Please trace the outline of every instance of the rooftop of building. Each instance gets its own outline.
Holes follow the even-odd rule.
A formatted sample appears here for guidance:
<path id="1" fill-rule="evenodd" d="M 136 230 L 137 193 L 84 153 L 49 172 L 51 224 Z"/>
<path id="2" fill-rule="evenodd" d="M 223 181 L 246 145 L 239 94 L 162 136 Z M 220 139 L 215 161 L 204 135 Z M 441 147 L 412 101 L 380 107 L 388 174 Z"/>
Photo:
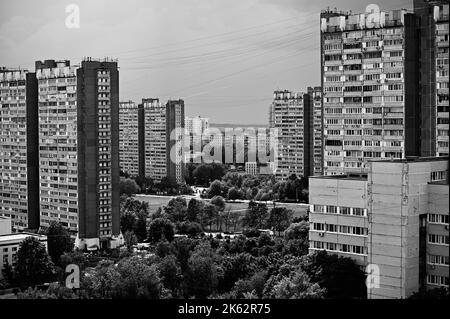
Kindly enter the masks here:
<path id="1" fill-rule="evenodd" d="M 368 179 L 368 174 L 364 173 L 346 173 L 348 174 L 332 175 L 310 176 L 310 178 L 319 179 L 331 179 L 348 180 L 352 180 L 367 181 Z"/>
<path id="2" fill-rule="evenodd" d="M 20 232 L 22 233 L 17 233 L 0 235 L 0 242 L 11 241 L 23 240 L 30 236 L 39 238 L 40 239 L 45 239 L 48 237 L 47 236 L 39 234 L 24 232 Z"/>
<path id="3" fill-rule="evenodd" d="M 425 162 L 447 161 L 448 161 L 450 157 L 428 157 L 410 156 L 412 157 L 408 157 L 401 159 L 378 159 L 368 160 L 371 162 L 381 162 L 404 163 Z"/>

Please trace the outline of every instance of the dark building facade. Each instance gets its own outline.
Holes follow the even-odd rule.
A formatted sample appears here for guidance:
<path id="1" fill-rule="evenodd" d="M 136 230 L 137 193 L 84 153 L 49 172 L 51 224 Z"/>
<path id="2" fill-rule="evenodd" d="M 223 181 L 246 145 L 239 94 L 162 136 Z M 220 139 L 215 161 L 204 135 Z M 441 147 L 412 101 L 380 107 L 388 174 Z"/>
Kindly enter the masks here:
<path id="1" fill-rule="evenodd" d="M 448 1 L 440 0 L 436 1 L 414 0 L 414 12 L 418 18 L 418 29 L 420 40 L 420 58 L 421 66 L 419 79 L 420 83 L 421 125 L 421 156 L 448 156 L 449 152 L 449 139 L 448 135 L 449 123 L 449 109 L 448 86 L 449 68 L 448 64 L 449 46 L 449 6 Z"/>
<path id="2" fill-rule="evenodd" d="M 119 206 L 119 88 L 119 75 L 117 62 L 108 60 L 100 60 L 85 59 L 77 71 L 77 79 L 78 157 L 79 237 L 79 246 L 98 246 L 102 248 L 111 247 L 120 233 Z"/>
<path id="3" fill-rule="evenodd" d="M 184 101 L 180 99 L 181 100 L 169 100 L 166 105 L 166 114 L 165 118 L 166 130 L 166 157 L 167 177 L 171 182 L 182 183 L 184 179 L 184 147 L 183 143 L 185 122 Z"/>

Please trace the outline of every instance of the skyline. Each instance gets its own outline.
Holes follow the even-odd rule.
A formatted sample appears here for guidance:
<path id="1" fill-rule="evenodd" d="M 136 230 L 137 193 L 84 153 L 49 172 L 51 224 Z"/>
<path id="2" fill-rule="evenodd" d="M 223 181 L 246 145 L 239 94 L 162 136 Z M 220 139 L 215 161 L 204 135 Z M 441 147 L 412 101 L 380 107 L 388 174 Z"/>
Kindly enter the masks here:
<path id="1" fill-rule="evenodd" d="M 268 124 L 267 114 L 274 90 L 281 89 L 305 92 L 308 86 L 320 86 L 319 12 L 327 7 L 364 12 L 366 4 L 353 0 L 334 3 L 324 0 L 313 2 L 285 0 L 281 1 L 248 0 L 231 3 L 220 0 L 206 2 L 201 0 L 177 1 L 147 1 L 135 0 L 122 5 L 117 1 L 91 1 L 77 1 L 80 11 L 80 29 L 66 29 L 64 22 L 67 16 L 65 6 L 71 3 L 48 0 L 31 4 L 21 1 L 6 1 L 1 3 L 0 18 L 0 58 L 3 65 L 20 67 L 34 71 L 34 60 L 55 59 L 60 60 L 69 59 L 72 64 L 79 64 L 85 56 L 99 57 L 108 56 L 118 59 L 120 74 L 120 100 L 140 102 L 142 98 L 155 97 L 165 100 L 182 98 L 186 103 L 186 115 L 208 117 L 212 123 Z M 384 0 L 377 2 L 383 10 L 400 7 L 412 8 L 412 1 L 397 1 L 393 3 Z M 73 43 L 84 43 L 75 47 Z"/>

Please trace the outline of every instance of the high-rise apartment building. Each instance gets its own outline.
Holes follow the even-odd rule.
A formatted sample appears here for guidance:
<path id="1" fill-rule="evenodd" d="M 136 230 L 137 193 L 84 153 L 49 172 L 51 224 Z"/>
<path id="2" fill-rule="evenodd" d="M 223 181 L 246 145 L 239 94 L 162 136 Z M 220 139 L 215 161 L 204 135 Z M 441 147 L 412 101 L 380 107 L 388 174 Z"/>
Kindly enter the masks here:
<path id="1" fill-rule="evenodd" d="M 192 134 L 200 136 L 209 128 L 209 118 L 205 118 L 200 116 L 192 117 L 187 117 L 186 115 L 185 120 L 185 126 L 186 134 Z"/>
<path id="2" fill-rule="evenodd" d="M 269 123 L 270 127 L 278 129 L 278 144 L 277 169 L 276 174 L 277 178 L 285 179 L 292 174 L 296 174 L 303 177 L 305 170 L 305 162 L 304 115 L 304 93 L 295 93 L 285 90 L 284 91 L 274 91 L 274 99 L 270 107 Z"/>
<path id="3" fill-rule="evenodd" d="M 337 174 L 345 172 L 362 172 L 367 171 L 365 164 L 369 159 L 398 158 L 420 155 L 420 133 L 419 66 L 419 42 L 416 16 L 404 10 L 394 10 L 387 12 L 380 12 L 377 6 L 370 5 L 365 14 L 353 14 L 326 11 L 321 13 L 321 61 L 323 96 L 324 166 L 324 175 Z"/>
<path id="4" fill-rule="evenodd" d="M 131 176 L 135 177 L 140 175 L 139 167 L 140 163 L 139 152 L 145 150 L 139 147 L 139 137 L 140 123 L 139 119 L 140 107 L 135 103 L 131 101 L 126 102 L 120 102 L 119 107 L 119 138 L 120 160 L 120 168 L 122 172 L 126 172 Z"/>
<path id="5" fill-rule="evenodd" d="M 185 128 L 184 101 L 180 99 L 181 100 L 169 100 L 166 105 L 166 115 L 165 119 L 166 123 L 166 158 L 167 176 L 172 182 L 181 183 L 184 181 L 184 140 Z"/>
<path id="6" fill-rule="evenodd" d="M 184 124 L 184 100 L 170 101 L 165 105 L 156 98 L 142 99 L 143 136 L 142 141 L 145 151 L 144 157 L 145 175 L 151 178 L 156 182 L 160 182 L 163 178 L 167 178 L 173 182 L 182 183 L 184 179 L 184 147 L 183 140 L 185 131 Z M 171 150 L 173 153 L 171 158 Z"/>
<path id="7" fill-rule="evenodd" d="M 120 233 L 119 206 L 119 103 L 119 75 L 117 62 L 108 60 L 94 60 L 89 58 L 82 61 L 81 67 L 77 71 L 77 116 L 78 162 L 78 212 L 79 224 L 77 245 L 81 247 L 98 247 L 102 248 L 115 247 L 118 243 L 117 239 Z"/>
<path id="8" fill-rule="evenodd" d="M 148 176 L 156 182 L 160 182 L 167 175 L 166 162 L 166 123 L 165 119 L 166 115 L 166 110 L 165 105 L 160 102 L 158 98 L 149 98 L 147 99 L 143 99 L 142 102 L 144 113 L 144 124 L 145 132 L 144 136 L 145 162 L 145 176 Z"/>
<path id="9" fill-rule="evenodd" d="M 39 183 L 38 160 L 38 138 L 37 131 L 38 127 L 37 82 L 35 74 L 25 70 L 5 68 L 3 66 L 0 70 L 0 215 L 11 218 L 13 230 L 22 230 L 26 229 L 37 230 L 39 226 Z"/>
<path id="10" fill-rule="evenodd" d="M 406 298 L 421 288 L 448 287 L 449 283 L 449 215 L 448 158 L 442 157 L 433 158 L 415 158 L 392 160 L 377 160 L 368 162 L 368 173 L 313 177 L 309 178 L 310 226 L 310 251 L 323 250 L 354 259 L 362 267 L 370 266 L 372 282 L 368 287 L 368 298 Z"/>
<path id="11" fill-rule="evenodd" d="M 202 149 L 202 145 L 204 140 L 202 139 L 209 128 L 209 119 L 198 116 L 196 117 L 189 117 L 185 116 L 185 138 L 189 140 L 187 142 L 186 148 L 189 147 L 189 151 L 185 151 L 185 163 L 194 162 L 201 162 L 202 155 L 201 151 Z"/>
<path id="12" fill-rule="evenodd" d="M 78 183 L 77 140 L 77 83 L 76 70 L 78 66 L 70 65 L 70 61 L 45 60 L 44 62 L 36 61 L 35 65 L 39 94 L 38 100 L 39 110 L 39 178 L 40 190 L 39 194 L 40 202 L 40 224 L 41 228 L 47 228 L 52 221 L 58 221 L 73 232 L 78 232 Z"/>
<path id="13" fill-rule="evenodd" d="M 286 179 L 292 174 L 299 176 L 307 176 L 311 175 L 311 154 L 312 144 L 310 140 L 311 136 L 312 124 L 312 115 L 311 98 L 309 94 L 299 93 L 295 93 L 285 90 L 283 91 L 274 91 L 274 99 L 270 107 L 269 118 L 269 124 L 271 128 L 277 129 L 278 148 L 276 161 L 277 161 L 276 177 L 282 179 Z"/>
<path id="14" fill-rule="evenodd" d="M 323 175 L 323 129 L 322 102 L 322 87 L 308 87 L 307 91 L 310 98 L 310 103 L 311 111 L 309 112 L 310 120 L 309 118 L 310 128 L 310 142 L 309 140 L 310 148 L 310 152 L 311 162 L 310 171 L 309 175 Z"/>
<path id="15" fill-rule="evenodd" d="M 418 16 L 419 24 L 418 30 L 420 37 L 420 59 L 421 63 L 420 74 L 420 81 L 421 89 L 420 93 L 421 103 L 421 156 L 448 156 L 449 152 L 449 79 L 449 6 L 448 1 L 442 0 L 434 1 L 414 0 L 414 13 Z"/>

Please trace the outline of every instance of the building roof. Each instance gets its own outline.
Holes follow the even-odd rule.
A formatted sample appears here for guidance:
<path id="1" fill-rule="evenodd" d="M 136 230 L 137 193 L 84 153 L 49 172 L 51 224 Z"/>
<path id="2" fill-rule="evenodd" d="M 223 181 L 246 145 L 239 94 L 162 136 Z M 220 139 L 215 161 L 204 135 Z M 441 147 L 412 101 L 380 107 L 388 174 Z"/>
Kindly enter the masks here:
<path id="1" fill-rule="evenodd" d="M 48 236 L 32 233 L 23 232 L 21 233 L 16 233 L 10 234 L 0 235 L 0 242 L 9 241 L 21 241 L 31 236 L 32 237 L 36 237 L 39 239 L 46 240 Z"/>
<path id="2" fill-rule="evenodd" d="M 407 157 L 403 159 L 377 159 L 369 160 L 369 162 L 384 162 L 403 163 L 422 162 L 444 161 L 448 161 L 450 157 L 416 157 L 410 156 L 412 157 Z"/>

